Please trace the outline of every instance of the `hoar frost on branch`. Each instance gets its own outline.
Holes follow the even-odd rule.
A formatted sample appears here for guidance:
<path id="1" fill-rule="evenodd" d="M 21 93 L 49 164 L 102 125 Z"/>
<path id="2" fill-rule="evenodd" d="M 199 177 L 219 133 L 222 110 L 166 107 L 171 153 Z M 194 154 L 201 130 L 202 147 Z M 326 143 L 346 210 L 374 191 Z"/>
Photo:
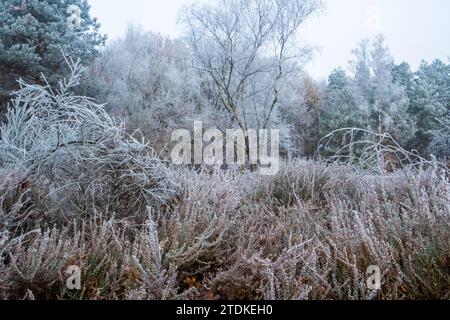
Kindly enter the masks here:
<path id="1" fill-rule="evenodd" d="M 320 0 L 219 0 L 210 5 L 197 5 L 187 8 L 181 19 L 187 28 L 187 40 L 191 47 L 195 58 L 194 66 L 214 83 L 218 99 L 220 103 L 218 107 L 228 115 L 231 124 L 245 131 L 250 128 L 265 129 L 276 126 L 280 127 L 279 114 L 280 103 L 285 97 L 284 87 L 287 81 L 298 68 L 299 61 L 309 53 L 309 49 L 295 45 L 298 38 L 300 27 L 316 12 L 323 6 Z"/>
<path id="2" fill-rule="evenodd" d="M 153 153 L 152 149 L 143 141 L 138 140 L 138 134 L 130 135 L 125 132 L 123 123 L 114 119 L 104 110 L 104 106 L 95 103 L 92 99 L 73 95 L 72 90 L 79 84 L 83 69 L 79 61 L 71 61 L 67 61 L 71 71 L 70 78 L 60 81 L 56 89 L 50 86 L 30 85 L 20 80 L 21 89 L 17 91 L 7 114 L 7 122 L 0 127 L 0 165 L 3 169 L 14 170 L 22 182 L 46 191 L 44 199 L 56 201 L 65 214 L 88 211 L 90 205 L 119 214 L 134 209 L 137 215 L 146 213 L 146 207 L 163 203 L 172 195 L 173 189 L 164 165 Z"/>

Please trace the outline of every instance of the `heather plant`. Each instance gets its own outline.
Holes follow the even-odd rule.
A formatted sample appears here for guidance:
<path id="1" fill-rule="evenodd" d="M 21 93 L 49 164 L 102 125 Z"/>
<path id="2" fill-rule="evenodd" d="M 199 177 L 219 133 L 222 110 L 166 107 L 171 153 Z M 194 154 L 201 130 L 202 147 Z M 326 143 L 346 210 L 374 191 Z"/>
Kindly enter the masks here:
<path id="1" fill-rule="evenodd" d="M 244 197 L 251 185 L 245 186 L 242 175 L 237 171 L 232 169 L 227 172 L 218 169 L 211 173 L 206 170 L 196 173 L 189 170 L 179 170 L 174 172 L 174 181 L 178 182 L 180 193 L 178 199 L 172 204 L 170 209 L 158 214 L 158 220 L 160 227 L 160 234 L 164 239 L 165 256 L 168 263 L 174 263 L 187 275 L 201 274 L 214 268 L 220 266 L 233 249 L 235 230 L 240 219 L 238 210 Z"/>
<path id="2" fill-rule="evenodd" d="M 163 207 L 148 209 L 144 224 L 136 224 L 132 214 L 125 220 L 94 213 L 90 218 L 67 223 L 63 226 L 32 231 L 18 236 L 9 231 L 7 224 L 3 224 L 0 233 L 0 252 L 4 258 L 1 262 L 0 291 L 3 298 L 160 299 L 449 299 L 450 238 L 449 209 L 450 190 L 448 176 L 438 169 L 406 173 L 399 171 L 391 174 L 377 175 L 354 167 L 308 161 L 295 161 L 284 164 L 279 177 L 262 177 L 255 173 L 236 170 L 209 169 L 198 172 L 186 169 L 170 169 L 179 194 Z M 64 272 L 68 265 L 79 265 L 83 271 L 82 291 L 70 291 L 64 285 Z M 382 272 L 381 290 L 374 291 L 367 287 L 367 267 L 377 265 Z M 289 202 L 277 199 L 277 187 L 289 194 Z M 316 186 L 305 190 L 304 185 Z M 284 180 L 286 186 L 278 186 Z"/>
<path id="3" fill-rule="evenodd" d="M 293 188 L 291 194 L 294 200 L 289 208 L 282 202 L 279 207 L 268 206 L 259 201 L 246 211 L 247 218 L 239 232 L 240 236 L 232 266 L 211 279 L 211 283 L 227 298 L 294 299 L 298 298 L 321 299 L 386 299 L 443 298 L 448 297 L 448 252 L 449 234 L 448 181 L 446 177 L 437 173 L 422 172 L 411 179 L 401 173 L 389 176 L 374 176 L 361 171 L 350 172 L 346 167 L 332 166 L 328 184 L 320 188 L 324 200 L 318 205 L 304 197 Z M 372 265 L 378 265 L 383 271 L 382 289 L 378 292 L 369 290 L 366 285 L 366 269 Z M 290 169 L 291 181 L 304 179 L 304 172 L 300 169 L 312 167 L 312 163 L 295 163 Z M 328 169 L 322 165 L 322 170 Z"/>
<path id="4" fill-rule="evenodd" d="M 177 275 L 174 265 L 166 270 L 162 268 L 158 238 L 150 215 L 144 228 L 135 229 L 126 221 L 107 218 L 97 215 L 94 219 L 68 225 L 60 230 L 52 229 L 45 231 L 38 230 L 15 239 L 8 239 L 8 234 L 3 234 L 0 251 L 7 254 L 8 263 L 2 265 L 2 275 L 0 279 L 2 298 L 22 298 L 30 295 L 36 299 L 132 299 L 166 299 L 179 297 L 176 279 Z M 66 270 L 73 264 L 82 270 L 83 290 L 71 291 L 66 286 Z"/>

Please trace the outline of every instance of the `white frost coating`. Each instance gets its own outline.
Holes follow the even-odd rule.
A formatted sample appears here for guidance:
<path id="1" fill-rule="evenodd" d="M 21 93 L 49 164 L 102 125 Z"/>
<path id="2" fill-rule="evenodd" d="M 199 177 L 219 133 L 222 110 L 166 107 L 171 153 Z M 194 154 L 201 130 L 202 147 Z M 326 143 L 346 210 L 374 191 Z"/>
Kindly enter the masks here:
<path id="1" fill-rule="evenodd" d="M 56 88 L 48 86 L 30 85 L 20 81 L 20 90 L 16 93 L 7 114 L 7 123 L 0 126 L 0 167 L 13 169 L 24 174 L 27 178 L 40 183 L 41 187 L 49 193 L 45 197 L 57 199 L 63 203 L 65 199 L 72 204 L 89 194 L 94 205 L 101 208 L 108 203 L 108 208 L 117 212 L 130 210 L 135 210 L 136 214 L 145 214 L 147 205 L 155 205 L 165 202 L 172 193 L 171 182 L 167 179 L 166 168 L 146 143 L 137 139 L 135 135 L 126 134 L 122 123 L 113 118 L 104 110 L 104 106 L 94 103 L 91 99 L 74 95 L 72 91 L 79 83 L 83 69 L 79 62 L 67 61 L 72 75 L 67 79 L 61 80 Z M 82 203 L 77 203 L 71 207 L 79 209 Z"/>

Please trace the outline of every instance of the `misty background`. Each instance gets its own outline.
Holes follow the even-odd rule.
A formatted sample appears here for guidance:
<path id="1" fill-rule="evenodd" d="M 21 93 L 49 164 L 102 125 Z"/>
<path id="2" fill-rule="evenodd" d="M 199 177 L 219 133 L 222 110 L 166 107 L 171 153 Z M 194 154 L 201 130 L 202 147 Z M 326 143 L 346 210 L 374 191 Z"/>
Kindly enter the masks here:
<path id="1" fill-rule="evenodd" d="M 317 47 L 313 60 L 305 67 L 309 74 L 318 80 L 325 80 L 333 69 L 339 66 L 346 68 L 351 57 L 351 51 L 362 38 L 371 38 L 375 35 L 381 33 L 386 37 L 386 43 L 397 62 L 404 61 L 408 62 L 414 70 L 418 68 L 422 60 L 431 61 L 437 58 L 446 61 L 450 54 L 450 42 L 444 39 L 450 39 L 450 20 L 448 16 L 450 9 L 450 1 L 444 0 L 394 0 L 325 0 L 326 8 L 324 12 L 308 21 L 301 31 L 303 39 L 310 45 Z M 182 36 L 183 29 L 177 22 L 178 13 L 183 6 L 196 1 L 188 0 L 169 0 L 164 2 L 155 0 L 89 0 L 92 15 L 98 18 L 101 23 L 101 31 L 107 34 L 110 40 L 124 34 L 129 24 L 141 25 L 142 29 L 168 35 L 172 38 Z"/>

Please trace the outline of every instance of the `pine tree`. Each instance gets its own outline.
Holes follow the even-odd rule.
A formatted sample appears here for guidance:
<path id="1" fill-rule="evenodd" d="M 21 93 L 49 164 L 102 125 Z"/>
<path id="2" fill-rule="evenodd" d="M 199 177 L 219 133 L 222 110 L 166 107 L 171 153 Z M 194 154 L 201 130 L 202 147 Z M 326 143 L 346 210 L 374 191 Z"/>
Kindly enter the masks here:
<path id="1" fill-rule="evenodd" d="M 439 60 L 436 60 L 430 64 L 424 61 L 415 75 L 410 94 L 410 102 L 408 112 L 415 119 L 417 127 L 417 131 L 415 136 L 411 143 L 413 147 L 426 156 L 430 152 L 429 147 L 436 133 L 436 129 L 441 127 L 439 120 L 442 120 L 450 112 L 450 66 Z"/>
<path id="2" fill-rule="evenodd" d="M 364 113 L 357 102 L 358 100 L 354 93 L 352 86 L 351 79 L 348 77 L 343 69 L 339 68 L 332 71 L 329 77 L 328 82 L 325 99 L 324 113 L 320 120 L 320 129 L 322 136 L 323 136 L 336 129 L 352 127 L 364 128 Z"/>
<path id="3" fill-rule="evenodd" d="M 415 131 L 412 119 L 407 113 L 408 105 L 407 88 L 398 81 L 395 77 L 394 60 L 391 56 L 389 50 L 384 42 L 384 38 L 381 34 L 372 41 L 366 40 L 360 43 L 359 47 L 353 51 L 356 60 L 353 63 L 354 75 L 353 86 L 355 99 L 358 107 L 363 111 L 367 129 L 380 134 L 389 133 L 399 142 L 403 144 L 410 140 Z"/>
<path id="4" fill-rule="evenodd" d="M 414 80 L 414 74 L 411 70 L 411 66 L 406 62 L 402 62 L 402 63 L 393 66 L 392 69 L 392 74 L 394 83 L 401 86 L 405 89 L 408 96 L 410 95 L 412 88 Z"/>
<path id="5" fill-rule="evenodd" d="M 41 74 L 45 74 L 48 81 L 52 83 L 67 71 L 66 66 L 62 52 L 69 57 L 80 58 L 83 63 L 89 63 L 97 54 L 99 46 L 104 43 L 105 37 L 99 34 L 99 24 L 96 19 L 91 17 L 89 13 L 89 6 L 87 0 L 1 0 L 0 5 L 0 112 L 5 105 L 12 90 L 17 90 L 17 80 L 21 78 L 28 82 L 43 84 Z M 76 18 L 73 24 L 74 28 L 69 28 L 68 19 L 72 12 Z M 76 6 L 73 12 L 68 11 L 70 6 Z"/>

